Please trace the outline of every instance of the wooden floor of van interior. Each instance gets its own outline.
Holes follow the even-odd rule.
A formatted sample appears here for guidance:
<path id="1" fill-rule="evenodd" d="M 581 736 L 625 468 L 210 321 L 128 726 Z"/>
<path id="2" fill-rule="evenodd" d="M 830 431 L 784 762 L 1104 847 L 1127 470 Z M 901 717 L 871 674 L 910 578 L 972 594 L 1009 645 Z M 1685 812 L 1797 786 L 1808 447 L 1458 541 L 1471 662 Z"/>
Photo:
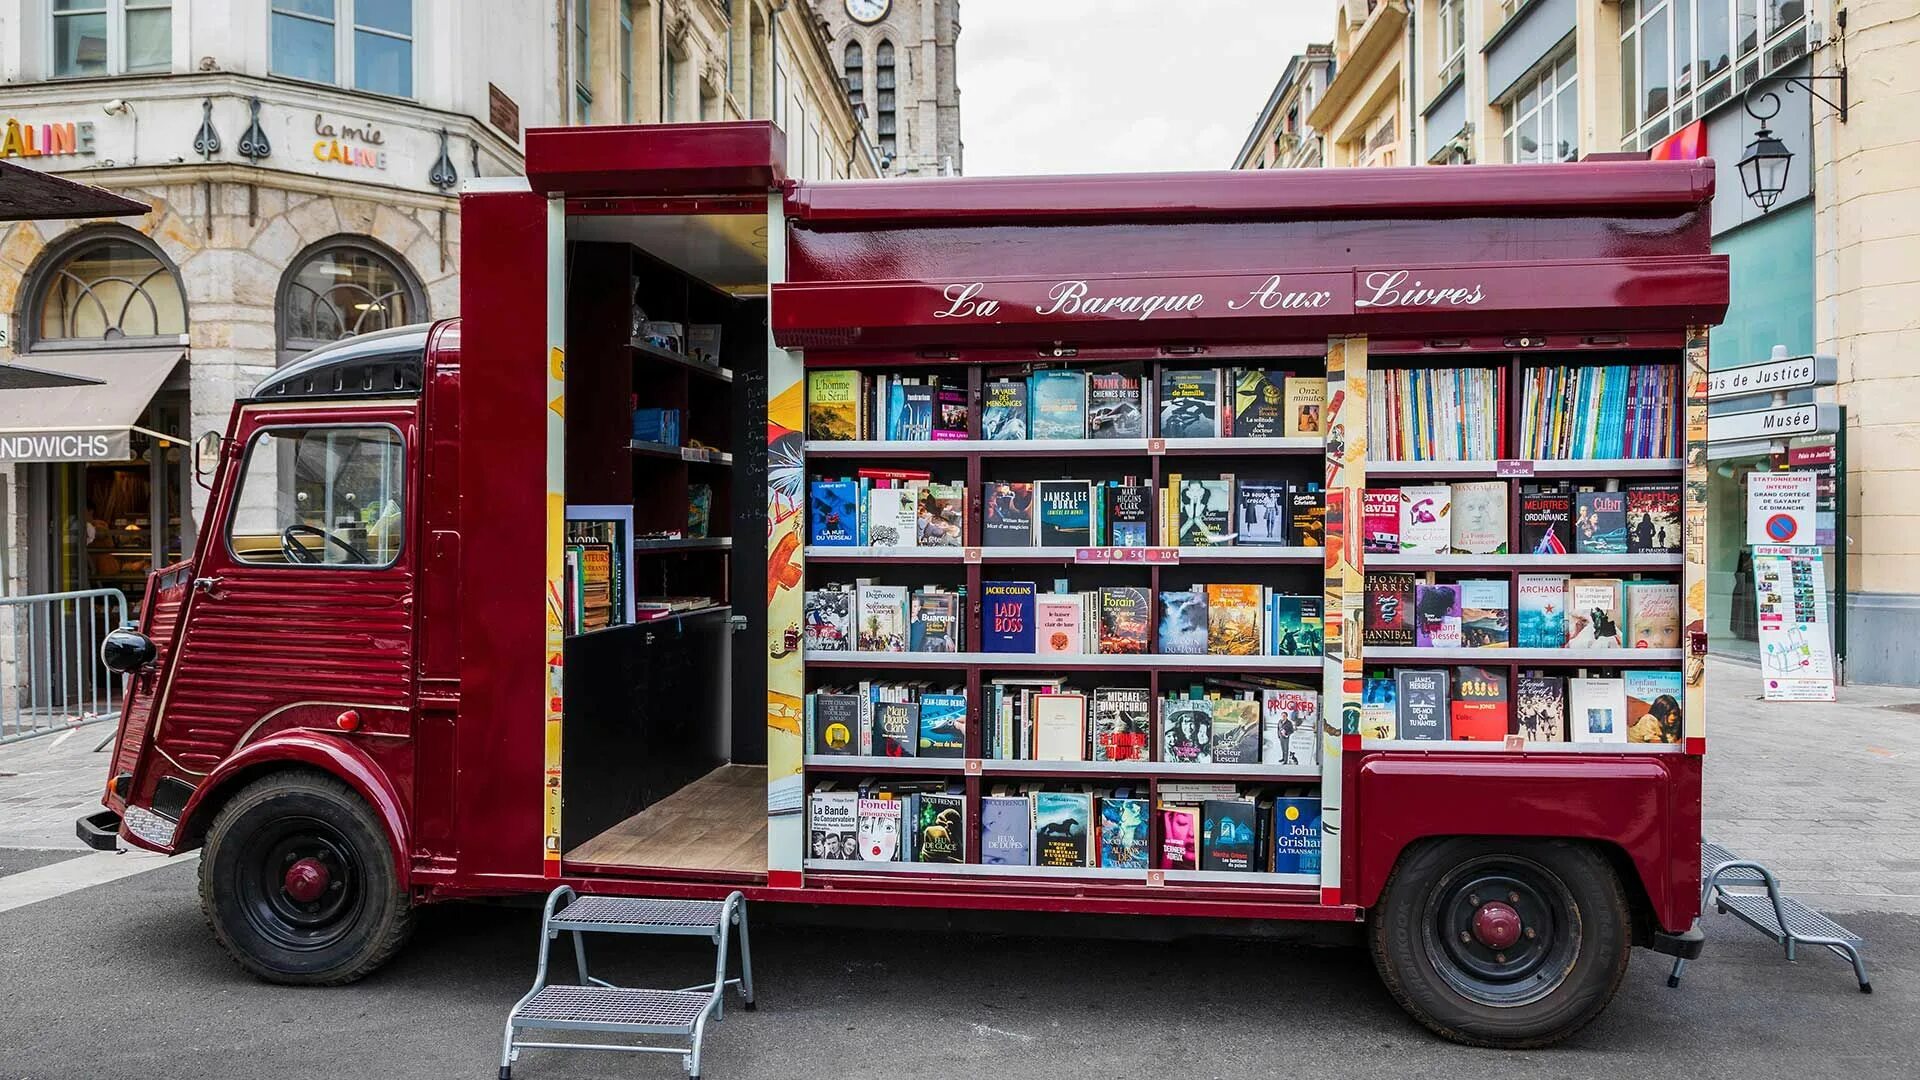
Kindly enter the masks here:
<path id="1" fill-rule="evenodd" d="M 767 831 L 767 776 L 765 767 L 729 764 L 718 768 L 565 854 L 565 861 L 624 867 L 650 867 L 760 874 L 766 873 Z"/>

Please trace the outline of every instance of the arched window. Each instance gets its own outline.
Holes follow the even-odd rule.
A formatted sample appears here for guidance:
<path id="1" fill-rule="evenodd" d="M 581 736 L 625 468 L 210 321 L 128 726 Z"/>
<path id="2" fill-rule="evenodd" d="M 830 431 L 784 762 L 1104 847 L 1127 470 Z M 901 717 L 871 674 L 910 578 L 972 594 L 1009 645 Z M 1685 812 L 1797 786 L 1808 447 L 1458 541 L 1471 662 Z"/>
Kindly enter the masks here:
<path id="1" fill-rule="evenodd" d="M 845 47 L 843 68 L 846 87 L 850 102 L 855 106 L 859 106 L 863 100 L 864 76 L 864 55 L 860 42 L 850 40 Z"/>
<path id="2" fill-rule="evenodd" d="M 278 306 L 278 330 L 282 362 L 318 347 L 350 336 L 426 320 L 427 310 L 424 295 L 416 279 L 399 259 L 365 238 L 341 237 L 314 244 L 297 258 L 282 281 Z"/>
<path id="3" fill-rule="evenodd" d="M 136 233 L 114 229 L 79 233 L 63 247 L 50 252 L 45 269 L 31 293 L 26 322 L 30 346 L 54 347 L 111 343 L 143 344 L 163 340 L 176 341 L 187 330 L 186 305 L 177 272 L 146 238 Z"/>
<path id="4" fill-rule="evenodd" d="M 878 142 L 881 153 L 889 157 L 897 157 L 895 98 L 895 59 L 894 48 L 891 42 L 883 39 L 876 47 L 876 86 L 877 98 L 876 107 Z"/>

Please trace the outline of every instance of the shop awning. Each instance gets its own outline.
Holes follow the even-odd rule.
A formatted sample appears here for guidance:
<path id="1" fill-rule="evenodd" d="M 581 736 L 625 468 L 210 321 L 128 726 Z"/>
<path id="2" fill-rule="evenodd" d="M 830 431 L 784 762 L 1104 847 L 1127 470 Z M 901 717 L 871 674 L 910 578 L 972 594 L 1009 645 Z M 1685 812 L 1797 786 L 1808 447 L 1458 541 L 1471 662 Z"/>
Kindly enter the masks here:
<path id="1" fill-rule="evenodd" d="M 148 205 L 93 187 L 0 160 L 0 221 L 43 219 L 117 217 L 147 213 Z"/>
<path id="2" fill-rule="evenodd" d="M 0 364 L 0 462 L 81 462 L 126 460 L 130 455 L 130 433 L 136 429 L 156 438 L 179 438 L 142 428 L 137 423 L 155 394 L 185 355 L 178 349 L 128 349 L 34 354 L 32 366 Z M 48 385 L 48 376 L 66 380 L 64 384 Z"/>

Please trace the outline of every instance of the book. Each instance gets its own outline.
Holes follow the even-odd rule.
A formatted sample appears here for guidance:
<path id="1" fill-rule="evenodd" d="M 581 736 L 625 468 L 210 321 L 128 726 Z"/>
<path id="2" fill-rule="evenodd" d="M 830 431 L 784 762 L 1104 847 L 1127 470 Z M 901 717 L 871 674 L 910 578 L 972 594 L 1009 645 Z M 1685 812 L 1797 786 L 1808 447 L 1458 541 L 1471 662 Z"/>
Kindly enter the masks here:
<path id="1" fill-rule="evenodd" d="M 1146 433 L 1140 377 L 1124 372 L 1091 372 L 1087 374 L 1087 411 L 1086 420 L 1089 437 L 1097 439 L 1118 438 L 1144 438 Z"/>
<path id="2" fill-rule="evenodd" d="M 1453 699 L 1450 704 L 1450 734 L 1454 740 L 1500 742 L 1508 734 L 1510 706 L 1506 674 L 1498 669 L 1476 666 L 1462 666 L 1455 670 Z"/>
<path id="3" fill-rule="evenodd" d="M 849 441 L 859 439 L 862 428 L 861 403 L 861 374 L 857 371 L 847 370 L 809 371 L 807 378 L 806 438 L 810 440 L 833 441 Z"/>
<path id="4" fill-rule="evenodd" d="M 808 819 L 810 857 L 817 859 L 856 860 L 861 857 L 858 836 L 858 793 L 854 791 L 815 791 L 810 794 Z"/>
<path id="5" fill-rule="evenodd" d="M 1623 647 L 1621 623 L 1621 581 L 1614 578 L 1588 578 L 1572 577 L 1568 579 L 1567 604 L 1567 649 L 1610 649 Z"/>
<path id="6" fill-rule="evenodd" d="M 987 865 L 1029 865 L 1032 836 L 1032 802 L 1024 796 L 984 795 L 981 799 L 981 863 Z"/>
<path id="7" fill-rule="evenodd" d="M 1451 499 L 1451 490 L 1448 485 L 1403 486 L 1400 490 L 1400 508 L 1399 531 L 1401 552 L 1411 554 L 1445 554 L 1451 545 L 1449 514 Z"/>
<path id="8" fill-rule="evenodd" d="M 1087 378 L 1084 372 L 1074 370 L 1044 369 L 1032 373 L 1029 395 L 1029 429 L 1031 439 L 1087 439 Z"/>
<path id="9" fill-rule="evenodd" d="M 1450 545 L 1453 552 L 1468 554 L 1506 554 L 1508 549 L 1507 516 L 1509 489 L 1504 481 L 1454 483 L 1452 487 L 1449 517 Z"/>
<path id="10" fill-rule="evenodd" d="M 1459 585 L 1455 584 L 1417 584 L 1414 623 L 1416 646 L 1423 648 L 1461 647 L 1463 643 L 1462 622 L 1462 608 Z"/>
<path id="11" fill-rule="evenodd" d="M 1614 678 L 1570 677 L 1568 681 L 1569 724 L 1572 742 L 1627 743 L 1626 701 L 1622 679 Z"/>
<path id="12" fill-rule="evenodd" d="M 1165 655 L 1199 655 L 1207 652 L 1209 627 L 1208 604 L 1204 591 L 1163 591 L 1159 594 L 1160 616 L 1158 631 L 1159 653 Z"/>
<path id="13" fill-rule="evenodd" d="M 960 652 L 963 627 L 959 594 L 924 588 L 912 592 L 910 603 L 909 652 Z"/>
<path id="14" fill-rule="evenodd" d="M 917 521 L 917 488 L 903 487 L 874 487 L 867 491 L 868 505 L 866 529 L 868 547 L 915 547 L 918 534 Z"/>
<path id="15" fill-rule="evenodd" d="M 1204 586 L 1206 597 L 1208 631 L 1206 652 L 1217 655 L 1260 655 L 1261 597 L 1260 586 L 1240 584 L 1208 584 Z"/>
<path id="16" fill-rule="evenodd" d="M 988 440 L 1023 440 L 1028 438 L 1028 383 L 1022 379 L 995 379 L 987 382 L 983 389 L 982 438 Z"/>
<path id="17" fill-rule="evenodd" d="M 1033 484 L 1026 482 L 984 482 L 983 487 L 983 545 L 994 547 L 1025 547 L 1034 545 L 1033 512 Z"/>
<path id="18" fill-rule="evenodd" d="M 1177 869 L 1192 870 L 1198 868 L 1200 827 L 1198 809 L 1190 806 L 1161 805 L 1156 811 L 1160 828 L 1160 846 L 1158 866 L 1163 869 Z"/>
<path id="19" fill-rule="evenodd" d="M 1414 605 L 1416 590 L 1416 576 L 1413 572 L 1390 571 L 1366 571 L 1364 575 L 1365 605 L 1362 627 L 1362 644 L 1372 646 L 1406 647 L 1415 645 Z"/>
<path id="20" fill-rule="evenodd" d="M 1080 761 L 1086 759 L 1087 735 L 1087 696 L 1079 693 L 1050 693 L 1034 697 L 1034 725 L 1033 760 L 1056 761 Z"/>
<path id="21" fill-rule="evenodd" d="M 1096 688 L 1093 693 L 1093 724 L 1092 761 L 1145 761 L 1150 759 L 1150 704 L 1148 691 L 1143 688 Z"/>
<path id="22" fill-rule="evenodd" d="M 1288 498 L 1288 524 L 1289 542 L 1294 546 L 1323 547 L 1325 524 L 1325 494 L 1318 482 L 1289 483 Z"/>
<path id="23" fill-rule="evenodd" d="M 1149 521 L 1151 512 L 1152 488 L 1148 485 L 1132 484 L 1104 485 L 1104 514 L 1108 545 L 1118 547 L 1143 547 L 1149 545 Z"/>
<path id="24" fill-rule="evenodd" d="M 1148 865 L 1148 803 L 1145 799 L 1104 797 L 1099 800 L 1097 866 L 1124 869 L 1146 869 Z"/>
<path id="25" fill-rule="evenodd" d="M 967 390 L 963 382 L 958 386 L 940 385 L 935 389 L 932 437 L 935 440 L 962 440 L 969 437 L 970 409 Z"/>
<path id="26" fill-rule="evenodd" d="M 1502 368 L 1430 368 L 1408 369 L 1374 368 L 1368 372 L 1367 411 L 1368 448 L 1375 460 L 1491 460 L 1504 456 L 1507 370 Z"/>
<path id="27" fill-rule="evenodd" d="M 906 652 L 909 646 L 908 619 L 908 590 L 905 586 L 859 585 L 856 589 L 857 640 L 859 652 Z"/>
<path id="28" fill-rule="evenodd" d="M 1185 547 L 1221 546 L 1233 543 L 1233 482 L 1229 479 L 1198 480 L 1188 479 L 1180 482 L 1178 496 L 1178 545 Z"/>
<path id="29" fill-rule="evenodd" d="M 903 804 L 899 799 L 861 798 L 858 803 L 858 817 L 857 830 L 860 858 L 864 861 L 899 861 Z"/>
<path id="30" fill-rule="evenodd" d="M 1272 372 L 1261 369 L 1234 369 L 1231 378 L 1233 397 L 1230 427 L 1224 434 L 1241 438 L 1272 438 L 1282 436 L 1286 430 L 1285 401 L 1283 387 Z"/>
<path id="31" fill-rule="evenodd" d="M 1626 489 L 1627 549 L 1629 553 L 1679 553 L 1682 549 L 1680 489 L 1678 483 L 1637 484 Z"/>
<path id="32" fill-rule="evenodd" d="M 998 582 L 990 581 L 982 583 L 982 650 L 986 652 L 1015 653 L 1033 653 L 1035 649 L 1034 608 L 1036 596 L 1034 582 Z"/>
<path id="33" fill-rule="evenodd" d="M 1679 648 L 1680 642 L 1679 584 L 1650 580 L 1633 580 L 1622 583 L 1623 605 L 1625 610 L 1627 634 L 1622 644 L 1630 648 Z"/>
<path id="34" fill-rule="evenodd" d="M 965 755 L 967 703 L 964 693 L 921 693 L 919 704 L 919 732 L 917 757 L 958 758 Z"/>
<path id="35" fill-rule="evenodd" d="M 1566 684 L 1562 677 L 1522 673 L 1516 679 L 1514 690 L 1516 729 L 1528 742 L 1565 742 Z"/>
<path id="36" fill-rule="evenodd" d="M 1676 670 L 1633 670 L 1624 673 L 1621 680 L 1625 701 L 1625 718 L 1628 742 L 1675 744 L 1681 742 L 1684 735 L 1683 709 L 1684 689 L 1682 673 Z"/>
<path id="37" fill-rule="evenodd" d="M 1560 648 L 1566 646 L 1568 637 L 1566 608 L 1568 576 L 1561 574 L 1539 574 L 1521 573 L 1516 577 L 1516 645 L 1521 648 Z"/>
<path id="38" fill-rule="evenodd" d="M 1322 806 L 1320 797 L 1307 795 L 1283 795 L 1275 798 L 1273 806 L 1272 849 L 1268 862 L 1272 873 L 1319 875 L 1321 868 L 1321 830 Z"/>
<path id="39" fill-rule="evenodd" d="M 1092 546 L 1092 482 L 1083 480 L 1039 480 L 1034 483 L 1036 538 L 1039 546 L 1080 547 Z"/>
<path id="40" fill-rule="evenodd" d="M 1323 434 L 1322 415 L 1326 399 L 1326 379 L 1321 377 L 1288 376 L 1284 383 L 1285 415 L 1284 433 L 1286 437 L 1309 437 Z"/>
<path id="41" fill-rule="evenodd" d="M 830 651 L 849 651 L 854 648 L 853 613 L 854 594 L 851 590 L 837 589 L 806 590 L 803 595 L 803 647 L 807 650 Z"/>
<path id="42" fill-rule="evenodd" d="M 896 380 L 890 385 L 885 438 L 890 441 L 905 441 L 922 442 L 931 440 L 934 409 L 934 386 L 918 381 Z"/>
<path id="43" fill-rule="evenodd" d="M 1245 545 L 1287 545 L 1289 541 L 1288 515 L 1289 510 L 1287 482 L 1275 480 L 1241 480 L 1236 485 L 1235 500 L 1236 514 L 1235 543 Z"/>
<path id="44" fill-rule="evenodd" d="M 814 740 L 812 752 L 817 755 L 834 756 L 852 755 L 857 751 L 860 720 L 860 699 L 852 694 L 837 694 L 820 692 L 812 695 Z"/>
<path id="45" fill-rule="evenodd" d="M 1396 724 L 1401 739 L 1428 741 L 1445 741 L 1449 739 L 1449 675 L 1445 669 L 1398 669 L 1395 674 L 1398 709 Z"/>
<path id="46" fill-rule="evenodd" d="M 699 483 L 690 483 L 687 488 L 688 512 L 686 536 L 691 539 L 706 539 L 709 535 L 713 491 L 711 484 Z"/>
<path id="47" fill-rule="evenodd" d="M 1216 370 L 1163 370 L 1161 374 L 1159 402 L 1159 436 L 1167 438 L 1206 438 L 1220 436 L 1220 373 Z"/>
<path id="48" fill-rule="evenodd" d="M 1201 839 L 1200 866 L 1201 870 L 1244 872 L 1252 869 L 1255 850 L 1255 804 L 1235 798 L 1203 801 L 1201 808 Z"/>
<path id="49" fill-rule="evenodd" d="M 877 755 L 888 757 L 916 757 L 920 728 L 920 703 L 908 701 L 880 701 L 873 706 L 874 751 Z"/>
<path id="50" fill-rule="evenodd" d="M 1573 530 L 1576 552 L 1583 554 L 1627 554 L 1626 494 L 1618 491 L 1591 491 L 1575 493 L 1575 516 Z"/>
<path id="51" fill-rule="evenodd" d="M 1319 721 L 1319 695 L 1314 690 L 1263 690 L 1261 717 L 1261 761 L 1268 764 L 1281 765 L 1299 765 L 1316 763 L 1318 759 L 1316 733 Z"/>
<path id="52" fill-rule="evenodd" d="M 1151 609 L 1150 592 L 1143 587 L 1102 587 L 1097 594 L 1099 605 L 1099 629 L 1098 652 L 1104 654 L 1134 655 L 1147 653 L 1151 625 Z"/>
<path id="53" fill-rule="evenodd" d="M 1397 684 L 1394 677 L 1371 675 L 1364 678 L 1358 733 L 1365 739 L 1391 740 L 1397 737 Z"/>
<path id="54" fill-rule="evenodd" d="M 1508 648 L 1510 637 L 1510 607 L 1508 582 L 1504 579 L 1471 579 L 1458 582 L 1460 596 L 1462 645 L 1471 648 Z"/>
<path id="55" fill-rule="evenodd" d="M 1519 391 L 1522 398 L 1520 442 L 1523 456 L 1543 459 L 1626 458 L 1662 458 L 1678 456 L 1676 412 L 1680 397 L 1679 369 L 1673 364 L 1617 365 L 1595 366 L 1554 366 L 1526 368 Z"/>
<path id="56" fill-rule="evenodd" d="M 1554 555 L 1567 554 L 1573 550 L 1572 527 L 1572 488 L 1566 481 L 1523 484 L 1520 493 L 1521 535 L 1520 552 L 1524 554 Z"/>
<path id="57" fill-rule="evenodd" d="M 966 863 L 966 844 L 965 795 L 943 793 L 923 793 L 917 796 L 917 820 L 914 841 L 914 861 L 925 863 Z"/>
<path id="58" fill-rule="evenodd" d="M 1364 490 L 1362 496 L 1362 522 L 1364 550 L 1368 553 L 1399 553 L 1401 549 L 1399 529 L 1401 493 L 1399 489 L 1369 489 Z"/>
<path id="59" fill-rule="evenodd" d="M 1221 697 L 1213 701 L 1211 744 L 1213 762 L 1231 764 L 1258 764 L 1261 759 L 1261 705 L 1258 701 Z"/>
<path id="60" fill-rule="evenodd" d="M 689 358 L 704 364 L 719 365 L 721 358 L 722 325 L 709 323 L 689 323 L 686 328 L 685 348 Z"/>
<path id="61" fill-rule="evenodd" d="M 1162 734 L 1161 761 L 1179 763 L 1206 763 L 1212 761 L 1212 703 L 1209 699 L 1171 698 L 1162 701 Z"/>
<path id="62" fill-rule="evenodd" d="M 1323 652 L 1323 598 L 1319 596 L 1274 595 L 1270 598 L 1268 644 L 1266 652 L 1270 655 L 1320 656 Z"/>
<path id="63" fill-rule="evenodd" d="M 1036 866 L 1057 867 L 1083 867 L 1088 866 L 1091 795 L 1081 792 L 1036 791 L 1032 794 L 1034 830 L 1031 848 Z"/>
<path id="64" fill-rule="evenodd" d="M 1083 634 L 1085 627 L 1085 594 L 1040 594 L 1034 599 L 1035 653 L 1077 655 L 1086 652 Z"/>
<path id="65" fill-rule="evenodd" d="M 966 544 L 966 501 L 964 484 L 958 482 L 952 483 L 928 482 L 920 489 L 916 520 L 916 546 L 931 547 L 960 547 Z"/>

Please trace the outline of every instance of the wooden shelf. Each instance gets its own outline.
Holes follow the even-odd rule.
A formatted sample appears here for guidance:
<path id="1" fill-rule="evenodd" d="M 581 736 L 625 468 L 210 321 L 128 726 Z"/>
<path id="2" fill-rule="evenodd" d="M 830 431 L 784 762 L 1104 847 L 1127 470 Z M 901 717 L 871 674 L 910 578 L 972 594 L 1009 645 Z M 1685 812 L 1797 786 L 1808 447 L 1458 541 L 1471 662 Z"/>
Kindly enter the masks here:
<path id="1" fill-rule="evenodd" d="M 732 454 L 722 451 L 675 446 L 661 443 L 634 441 L 628 445 L 631 452 L 638 456 L 677 460 L 695 464 L 732 465 Z"/>
<path id="2" fill-rule="evenodd" d="M 866 755 L 821 755 L 809 754 L 803 758 L 804 767 L 810 771 L 829 773 L 942 775 L 959 775 L 964 772 L 965 760 L 957 758 L 931 758 Z"/>
<path id="3" fill-rule="evenodd" d="M 1572 742 L 1528 742 L 1523 750 L 1509 750 L 1503 742 L 1485 741 L 1364 740 L 1361 747 L 1365 751 L 1462 752 L 1475 753 L 1540 754 L 1680 754 L 1686 752 L 1683 744 Z"/>
<path id="4" fill-rule="evenodd" d="M 934 876 L 1022 878 L 1032 880 L 1088 879 L 1104 882 L 1147 884 L 1149 874 L 1161 874 L 1168 883 L 1231 886 L 1245 884 L 1276 885 L 1320 885 L 1318 874 L 1287 874 L 1225 871 L 1120 869 L 1095 867 L 1045 867 L 1025 865 L 1006 865 L 805 859 L 802 867 L 808 871 L 862 874 L 897 874 Z"/>
<path id="5" fill-rule="evenodd" d="M 630 346 L 636 357 L 655 360 L 675 365 L 707 378 L 726 383 L 733 382 L 733 374 L 731 370 L 714 364 L 710 364 L 671 350 L 663 349 L 641 341 L 631 341 Z"/>
<path id="6" fill-rule="evenodd" d="M 807 755 L 803 764 L 810 771 L 839 774 L 902 774 L 957 775 L 975 771 L 985 776 L 1097 777 L 1178 781 L 1223 781 L 1268 782 L 1272 781 L 1319 782 L 1319 765 L 1279 765 L 1255 763 L 1186 763 L 1151 761 L 1071 761 L 894 757 L 849 755 Z"/>
<path id="7" fill-rule="evenodd" d="M 825 668 L 873 667 L 878 668 L 1028 668 L 1057 671 L 1104 671 L 1118 669 L 1156 669 L 1166 671 L 1225 671 L 1246 670 L 1268 672 L 1302 671 L 1321 672 L 1324 663 L 1321 656 L 1251 656 L 1143 654 L 1040 654 L 985 652 L 961 652 L 939 653 L 835 651 L 807 650 L 803 662 Z"/>
<path id="8" fill-rule="evenodd" d="M 1630 477 L 1680 473 L 1685 465 L 1681 458 L 1656 458 L 1652 459 L 1564 459 L 1530 461 L 1534 476 L 1507 476 L 1524 482 L 1536 478 L 1575 477 Z M 1370 460 L 1365 465 L 1367 478 L 1434 477 L 1497 477 L 1500 473 L 1500 462 L 1492 460 L 1459 461 L 1455 460 L 1386 461 Z"/>
<path id="9" fill-rule="evenodd" d="M 1532 554 L 1398 554 L 1377 553 L 1364 555 L 1366 569 L 1404 569 L 1445 571 L 1474 569 L 1507 570 L 1581 571 L 1611 569 L 1624 571 L 1680 569 L 1683 564 L 1683 556 L 1677 553 L 1536 555 Z"/>
<path id="10" fill-rule="evenodd" d="M 1602 668 L 1659 666 L 1679 663 L 1683 656 L 1679 648 L 1645 649 L 1487 648 L 1430 648 L 1379 646 L 1363 646 L 1362 663 L 1438 664 L 1479 663 Z"/>
<path id="11" fill-rule="evenodd" d="M 957 457 L 977 454 L 985 457 L 1140 456 L 1161 453 L 1170 456 L 1221 455 L 1287 455 L 1320 456 L 1325 448 L 1320 438 L 1283 438 L 1115 439 L 949 440 L 913 441 L 875 440 L 809 441 L 804 449 L 808 457 L 883 457 L 888 458 Z"/>
<path id="12" fill-rule="evenodd" d="M 711 550 L 730 550 L 732 546 L 732 537 L 709 537 L 705 538 L 662 539 L 636 539 L 633 544 L 634 550 L 639 553 Z"/>
<path id="13" fill-rule="evenodd" d="M 905 563 L 941 564 L 965 562 L 968 549 L 956 547 L 901 547 L 825 546 L 811 545 L 804 550 L 807 560 L 826 563 L 883 561 Z M 1244 546 L 1191 547 L 1178 548 L 1180 563 L 1199 562 L 1229 564 L 1307 564 L 1318 566 L 1324 563 L 1324 547 Z M 978 549 L 981 563 L 1074 563 L 1079 549 L 1071 547 L 984 547 Z M 1147 567 L 1147 562 L 1132 563 L 1116 559 L 1087 565 Z"/>

